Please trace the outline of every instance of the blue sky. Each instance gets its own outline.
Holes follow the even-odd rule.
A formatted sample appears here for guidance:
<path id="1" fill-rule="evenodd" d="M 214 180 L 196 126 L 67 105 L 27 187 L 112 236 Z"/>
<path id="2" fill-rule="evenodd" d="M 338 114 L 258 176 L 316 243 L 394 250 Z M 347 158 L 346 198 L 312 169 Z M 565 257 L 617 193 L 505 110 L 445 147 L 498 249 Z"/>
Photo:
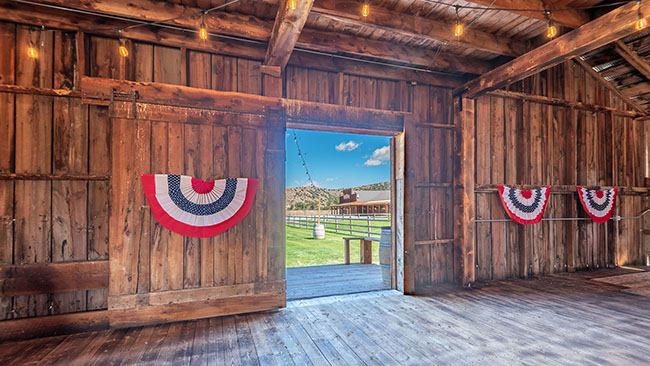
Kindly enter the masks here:
<path id="1" fill-rule="evenodd" d="M 301 150 L 304 156 L 312 178 L 318 186 L 326 188 L 346 188 L 386 181 L 390 180 L 390 164 L 389 137 L 336 133 L 302 130 L 295 130 L 297 135 Z M 309 183 L 298 154 L 292 128 L 287 130 L 286 139 L 286 181 L 287 187 L 305 186 Z"/>

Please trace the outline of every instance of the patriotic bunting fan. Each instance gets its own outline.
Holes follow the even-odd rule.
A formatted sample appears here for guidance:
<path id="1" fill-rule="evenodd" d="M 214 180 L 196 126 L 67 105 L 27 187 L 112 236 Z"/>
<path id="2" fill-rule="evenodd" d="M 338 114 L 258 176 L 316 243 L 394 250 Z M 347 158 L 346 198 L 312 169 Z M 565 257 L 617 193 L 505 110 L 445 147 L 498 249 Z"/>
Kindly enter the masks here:
<path id="1" fill-rule="evenodd" d="M 521 190 L 511 187 L 499 185 L 498 188 L 500 198 L 506 211 L 511 219 L 520 224 L 534 224 L 540 222 L 546 208 L 550 191 L 550 186 L 528 190 Z"/>
<path id="2" fill-rule="evenodd" d="M 258 179 L 230 178 L 221 180 L 205 181 L 188 176 L 165 174 L 143 174 L 141 178 L 144 190 L 154 216 L 161 225 L 174 232 L 191 237 L 211 237 L 222 233 L 242 220 L 249 212 L 254 201 L 258 183 Z"/>
<path id="3" fill-rule="evenodd" d="M 584 188 L 580 186 L 577 186 L 578 194 L 583 207 L 595 223 L 603 223 L 609 220 L 614 211 L 616 200 L 617 188 L 614 188 L 606 190 L 593 190 Z"/>

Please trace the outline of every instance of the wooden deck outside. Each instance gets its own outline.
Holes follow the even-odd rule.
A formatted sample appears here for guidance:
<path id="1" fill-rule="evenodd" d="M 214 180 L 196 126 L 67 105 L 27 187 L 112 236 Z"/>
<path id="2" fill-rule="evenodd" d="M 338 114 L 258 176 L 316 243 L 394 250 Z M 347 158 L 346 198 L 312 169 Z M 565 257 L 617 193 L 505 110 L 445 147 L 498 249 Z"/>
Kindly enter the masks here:
<path id="1" fill-rule="evenodd" d="M 541 365 L 594 364 L 647 365 L 650 353 L 650 297 L 623 291 L 625 287 L 591 279 L 631 272 L 620 269 L 548 276 L 540 279 L 495 282 L 470 290 L 447 291 L 432 297 L 403 296 L 393 290 L 289 302 L 286 309 L 264 313 L 224 317 L 154 326 L 87 333 L 10 343 L 0 344 L 0 365 L 132 365 L 137 364 L 166 365 L 223 365 L 227 364 L 306 365 L 381 364 L 385 365 L 462 364 L 532 364 Z"/>
<path id="2" fill-rule="evenodd" d="M 335 265 L 329 265 L 287 268 L 287 300 L 307 299 L 318 297 L 349 294 L 390 289 L 389 285 L 383 283 L 380 266 L 371 264 L 352 264 L 348 265 L 340 264 Z"/>

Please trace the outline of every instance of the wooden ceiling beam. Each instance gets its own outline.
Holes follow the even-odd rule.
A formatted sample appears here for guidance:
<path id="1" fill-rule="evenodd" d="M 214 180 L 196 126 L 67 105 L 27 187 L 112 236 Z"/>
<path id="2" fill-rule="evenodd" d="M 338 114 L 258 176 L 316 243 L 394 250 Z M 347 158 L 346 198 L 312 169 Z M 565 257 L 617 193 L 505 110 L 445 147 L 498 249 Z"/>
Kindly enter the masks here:
<path id="1" fill-rule="evenodd" d="M 303 29 L 295 46 L 308 50 L 349 55 L 405 64 L 446 72 L 457 73 L 480 74 L 492 68 L 488 62 L 437 53 L 433 50 L 397 45 L 391 42 L 367 39 L 338 33 L 317 31 L 312 29 Z M 201 20 L 200 16 L 184 18 L 177 17 L 187 14 L 199 13 L 201 9 L 187 7 L 180 5 L 149 0 L 131 0 L 127 2 L 118 0 L 44 0 L 41 2 L 61 7 L 94 12 L 100 14 L 124 17 L 141 20 L 162 22 L 174 18 L 178 18 L 165 23 L 188 29 L 197 29 Z M 210 31 L 221 34 L 268 42 L 273 28 L 273 22 L 268 21 L 251 16 L 221 11 L 215 11 L 206 15 L 205 22 Z M 13 6 L 10 3 L 2 6 Z"/>
<path id="2" fill-rule="evenodd" d="M 531 51 L 472 80 L 455 90 L 455 94 L 463 94 L 467 97 L 474 98 L 484 92 L 497 89 L 559 64 L 569 59 L 589 52 L 630 35 L 636 32 L 634 25 L 637 20 L 638 9 L 636 3 L 632 2 L 624 5 L 594 20 Z M 650 2 L 641 2 L 641 12 L 646 20 L 650 20 Z"/>
<path id="3" fill-rule="evenodd" d="M 395 67 L 378 65 L 350 59 L 345 59 L 325 56 L 303 52 L 293 52 L 289 61 L 289 65 L 309 67 L 335 72 L 344 72 L 350 74 L 398 80 L 413 81 L 444 87 L 452 88 L 457 87 L 469 79 L 457 75 L 418 71 Z M 264 59 L 266 51 L 266 45 L 258 43 L 250 43 L 227 39 L 212 37 L 206 41 L 199 40 L 193 33 L 179 32 L 162 28 L 139 27 L 123 30 L 123 36 L 128 39 L 174 47 L 184 47 L 189 49 L 225 55 L 243 57 L 260 60 Z M 42 11 L 26 5 L 0 5 L 0 20 L 30 25 L 37 24 L 49 28 L 70 31 L 83 31 L 87 34 L 111 37 L 116 35 L 108 29 L 122 27 L 128 24 L 104 18 L 72 13 L 65 11 Z"/>
<path id="4" fill-rule="evenodd" d="M 650 82 L 650 65 L 644 60 L 633 50 L 620 40 L 614 44 L 616 52 L 623 58 L 635 69 L 640 73 Z"/>
<path id="5" fill-rule="evenodd" d="M 490 6 L 494 8 L 525 9 L 531 10 L 526 12 L 522 11 L 514 13 L 541 20 L 546 20 L 546 16 L 543 12 L 538 10 L 547 8 L 544 0 L 467 0 L 472 3 L 484 6 Z M 555 23 L 571 28 L 577 28 L 590 21 L 590 17 L 588 13 L 582 10 L 560 10 L 552 13 L 552 18 Z M 554 7 L 548 7 L 551 11 Z M 564 9 L 566 6 L 562 6 Z"/>
<path id="6" fill-rule="evenodd" d="M 408 37 L 413 37 L 422 40 L 440 42 L 440 41 L 453 42 L 471 48 L 499 55 L 512 56 L 519 56 L 528 50 L 528 42 L 515 40 L 467 28 L 462 36 L 457 38 L 454 34 L 454 23 L 413 16 L 376 6 L 371 7 L 370 13 L 366 18 L 360 15 L 360 2 L 356 0 L 315 0 L 312 9 L 312 14 L 317 14 L 321 17 L 344 25 L 382 30 Z M 281 0 L 268 0 L 268 2 L 278 2 Z"/>
<path id="7" fill-rule="evenodd" d="M 281 68 L 285 67 L 297 42 L 313 4 L 313 0 L 308 0 L 296 1 L 296 8 L 291 10 L 287 0 L 281 0 L 278 7 L 278 11 L 271 35 L 265 58 L 265 65 L 278 66 Z"/>
<path id="8" fill-rule="evenodd" d="M 304 49 L 339 54 L 347 54 L 366 58 L 377 59 L 421 67 L 451 73 L 481 74 L 493 68 L 489 62 L 442 53 L 437 53 L 435 50 L 411 47 L 388 42 L 361 38 L 345 34 L 315 31 L 310 29 L 304 29 L 296 46 Z"/>

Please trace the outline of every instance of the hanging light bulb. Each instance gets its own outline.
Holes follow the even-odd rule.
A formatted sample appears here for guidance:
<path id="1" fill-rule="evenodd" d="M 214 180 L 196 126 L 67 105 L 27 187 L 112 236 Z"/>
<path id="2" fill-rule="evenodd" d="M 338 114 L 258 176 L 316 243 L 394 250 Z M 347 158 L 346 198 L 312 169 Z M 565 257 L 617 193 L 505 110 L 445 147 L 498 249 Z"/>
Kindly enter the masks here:
<path id="1" fill-rule="evenodd" d="M 35 59 L 38 57 L 38 53 L 34 44 L 31 40 L 29 43 L 29 45 L 27 51 L 29 57 Z"/>
<path id="2" fill-rule="evenodd" d="M 291 10 L 295 10 L 296 8 L 296 0 L 290 0 L 289 5 Z"/>
<path id="3" fill-rule="evenodd" d="M 368 1 L 364 1 L 362 8 L 362 16 L 367 17 L 369 14 L 370 9 Z"/>
<path id="4" fill-rule="evenodd" d="M 551 13 L 548 9 L 545 13 L 548 19 L 547 24 L 547 30 L 546 34 L 547 38 L 551 39 L 555 37 L 557 34 L 557 28 L 552 24 Z"/>
<path id="5" fill-rule="evenodd" d="M 34 43 L 32 40 L 33 36 L 32 38 L 33 30 L 29 28 L 29 41 L 27 51 L 28 56 L 31 58 L 36 59 L 38 56 L 38 52 Z"/>
<path id="6" fill-rule="evenodd" d="M 552 25 L 550 21 L 549 21 L 546 34 L 547 38 L 551 39 L 555 37 L 557 34 L 557 28 L 553 25 Z"/>
<path id="7" fill-rule="evenodd" d="M 199 35 L 200 39 L 205 40 L 209 39 L 208 38 L 208 32 L 207 28 L 205 24 L 205 13 L 203 13 L 202 21 L 200 27 L 199 31 Z"/>
<path id="8" fill-rule="evenodd" d="M 459 23 L 457 23 L 454 29 L 454 34 L 456 37 L 460 37 L 463 33 L 463 25 Z"/>
<path id="9" fill-rule="evenodd" d="M 637 5 L 638 9 L 637 16 L 637 20 L 635 23 L 635 29 L 637 30 L 641 30 L 645 28 L 647 24 L 641 13 L 641 7 L 640 9 L 641 1 L 639 0 L 637 0 Z"/>
<path id="10" fill-rule="evenodd" d="M 460 37 L 463 33 L 464 29 L 463 25 L 461 24 L 458 12 L 459 7 L 457 6 L 455 6 L 456 16 L 456 24 L 454 30 L 454 34 L 456 37 Z"/>
<path id="11" fill-rule="evenodd" d="M 129 54 L 129 52 L 125 44 L 124 40 L 121 39 L 120 41 L 119 52 L 120 56 L 127 58 Z"/>
<path id="12" fill-rule="evenodd" d="M 125 39 L 121 38 L 122 30 L 117 28 L 116 32 L 119 39 L 119 44 L 118 51 L 120 55 L 121 56 L 125 58 L 128 57 L 129 53 L 124 40 Z"/>

